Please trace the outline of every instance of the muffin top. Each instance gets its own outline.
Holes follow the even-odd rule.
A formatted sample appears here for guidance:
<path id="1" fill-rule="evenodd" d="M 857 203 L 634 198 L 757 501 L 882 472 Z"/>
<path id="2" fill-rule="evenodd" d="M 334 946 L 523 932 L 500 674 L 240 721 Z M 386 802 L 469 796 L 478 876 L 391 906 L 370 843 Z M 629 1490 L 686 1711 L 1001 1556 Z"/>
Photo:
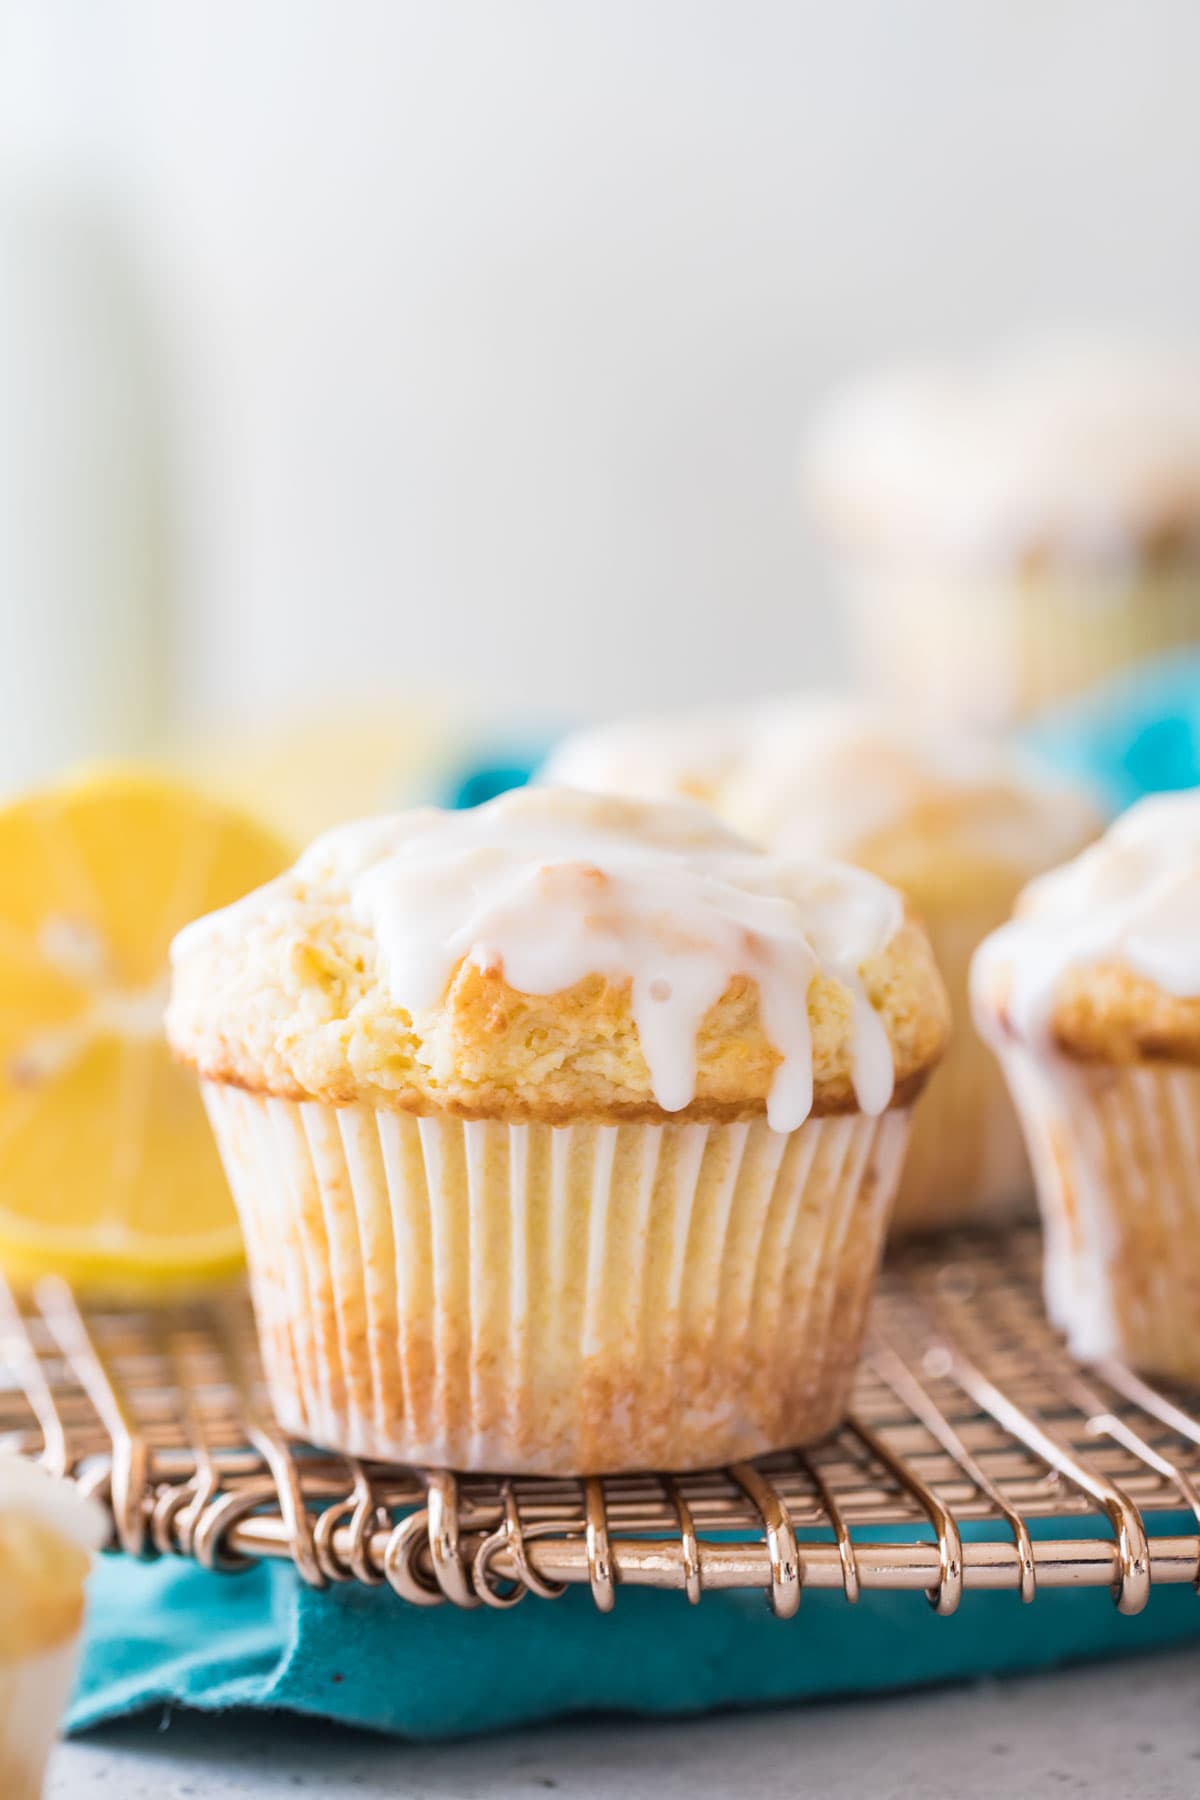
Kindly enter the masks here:
<path id="1" fill-rule="evenodd" d="M 424 809 L 347 826 L 321 837 L 287 874 L 233 906 L 187 928 L 175 942 L 168 1033 L 177 1053 L 207 1077 L 283 1097 L 504 1120 L 738 1119 L 763 1115 L 776 1130 L 793 1130 L 812 1112 L 879 1111 L 910 1098 L 940 1054 L 947 1032 L 947 1002 L 924 935 L 895 891 L 863 871 L 818 860 L 763 855 L 691 802 L 646 803 L 549 788 L 517 791 L 467 813 Z"/>
<path id="2" fill-rule="evenodd" d="M 749 705 L 695 708 L 612 720 L 576 731 L 557 742 L 536 778 L 544 784 L 646 799 L 691 798 L 719 811 L 723 792 L 749 753 L 755 730 L 755 713 Z M 766 706 L 772 711 L 778 703 L 771 701 Z"/>
<path id="3" fill-rule="evenodd" d="M 1076 1058 L 1121 1063 L 1145 1059 L 1200 1063 L 1200 789 L 1142 800 L 1119 818 L 1102 840 L 1072 861 L 1031 883 L 1020 896 L 1014 918 L 982 943 L 972 968 L 972 992 L 979 1028 L 997 1044 L 1011 1039 L 1052 1045 Z"/>
<path id="4" fill-rule="evenodd" d="M 1110 564 L 1190 546 L 1200 535 L 1200 356 L 1095 338 L 1009 350 L 986 359 L 902 366 L 860 378 L 835 398 L 812 434 L 803 474 L 814 509 L 836 534 L 862 549 L 923 559 L 989 565 L 1045 560 L 1073 565 Z"/>
<path id="5" fill-rule="evenodd" d="M 48 1651 L 72 1638 L 82 1623 L 85 1580 L 90 1568 L 92 1552 L 100 1548 L 107 1532 L 104 1517 L 97 1503 L 86 1499 L 71 1484 L 53 1478 L 40 1468 L 15 1456 L 0 1456 L 0 1662 Z"/>
<path id="6" fill-rule="evenodd" d="M 645 721 L 626 721 L 569 737 L 547 763 L 546 777 L 582 787 L 642 795 L 701 794 L 731 826 L 780 855 L 831 855 L 859 862 L 910 893 L 919 908 L 949 895 L 966 901 L 973 888 L 1000 880 L 1009 887 L 1079 849 L 1099 832 L 1102 821 L 1089 795 L 1011 749 L 988 741 L 933 735 L 897 714 L 836 697 L 808 696 L 715 713 L 688 713 Z"/>

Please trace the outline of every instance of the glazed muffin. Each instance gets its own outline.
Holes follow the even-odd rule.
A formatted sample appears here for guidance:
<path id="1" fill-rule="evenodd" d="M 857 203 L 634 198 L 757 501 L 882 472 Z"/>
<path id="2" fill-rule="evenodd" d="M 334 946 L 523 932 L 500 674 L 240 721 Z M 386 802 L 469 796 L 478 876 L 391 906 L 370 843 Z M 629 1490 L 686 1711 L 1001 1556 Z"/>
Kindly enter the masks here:
<path id="1" fill-rule="evenodd" d="M 834 400 L 812 435 L 804 476 L 809 503 L 843 563 L 860 675 L 876 696 L 914 707 L 928 722 L 977 727 L 1008 722 L 1060 697 L 1077 693 L 1137 658 L 1200 641 L 1200 357 L 1093 340 L 1012 351 L 987 360 L 899 368 L 862 379 Z"/>
<path id="2" fill-rule="evenodd" d="M 1047 1308 L 1080 1358 L 1116 1355 L 1147 1371 L 1200 1381 L 1200 820 L 1200 790 L 1142 801 L 1121 817 L 1098 845 L 1025 889 L 1014 918 L 980 946 L 971 977 L 978 1025 L 995 1049 L 1017 1103 L 1034 1163 L 1045 1228 Z"/>
<path id="3" fill-rule="evenodd" d="M 1082 847 L 1101 829 L 1089 797 L 1011 751 L 987 743 L 925 734 L 900 717 L 846 701 L 811 698 L 772 702 L 738 712 L 618 724 L 567 739 L 548 763 L 547 777 L 593 788 L 623 784 L 634 793 L 657 794 L 701 785 L 687 760 L 692 745 L 708 738 L 703 768 L 708 799 L 728 823 L 777 854 L 830 855 L 860 864 L 904 891 L 927 929 L 949 993 L 956 1031 L 939 1076 L 916 1121 L 893 1218 L 893 1231 L 920 1230 L 1005 1214 L 1030 1203 L 1030 1172 L 1014 1110 L 994 1060 L 972 1030 L 967 990 L 970 959 L 980 940 L 1006 917 L 1026 880 Z"/>
<path id="4" fill-rule="evenodd" d="M 473 1469 L 561 1473 L 709 1465 L 825 1434 L 842 1416 L 913 1102 L 944 1044 L 947 1005 L 925 936 L 893 889 L 859 870 L 759 854 L 691 803 L 645 804 L 563 791 L 524 790 L 463 814 L 424 810 L 343 828 L 317 841 L 287 876 L 177 940 L 168 1031 L 177 1053 L 198 1069 L 243 1224 L 266 1371 L 279 1420 L 293 1434 L 358 1455 Z"/>
<path id="5" fill-rule="evenodd" d="M 101 1509 L 65 1482 L 54 1480 L 38 1467 L 11 1456 L 0 1457 L 0 1792 L 6 1800 L 39 1800 L 47 1760 L 74 1675 L 84 1611 L 84 1588 L 94 1552 L 103 1544 L 107 1529 Z"/>

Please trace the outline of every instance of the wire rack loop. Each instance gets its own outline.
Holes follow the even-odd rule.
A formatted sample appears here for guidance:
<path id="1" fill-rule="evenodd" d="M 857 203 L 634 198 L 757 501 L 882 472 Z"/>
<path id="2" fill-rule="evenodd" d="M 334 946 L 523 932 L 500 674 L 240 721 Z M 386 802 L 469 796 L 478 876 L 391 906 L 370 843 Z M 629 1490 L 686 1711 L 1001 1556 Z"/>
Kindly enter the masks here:
<path id="1" fill-rule="evenodd" d="M 203 1568 L 230 1573 L 253 1566 L 253 1558 L 231 1547 L 228 1541 L 230 1532 L 272 1497 L 269 1484 L 263 1482 L 259 1487 L 225 1493 L 209 1502 L 199 1513 L 192 1530 L 191 1553 Z"/>
<path id="2" fill-rule="evenodd" d="M 769 1477 L 753 1463 L 742 1462 L 730 1466 L 730 1475 L 755 1505 L 763 1521 L 770 1562 L 769 1604 L 777 1618 L 790 1618 L 799 1610 L 803 1587 L 803 1570 L 794 1529 L 786 1504 Z"/>
<path id="3" fill-rule="evenodd" d="M 318 1516 L 313 1527 L 312 1539 L 314 1556 L 324 1578 L 331 1583 L 344 1583 L 356 1580 L 355 1572 L 348 1560 L 343 1558 L 338 1541 L 342 1529 L 353 1517 L 357 1502 L 352 1495 L 325 1508 Z"/>
<path id="4" fill-rule="evenodd" d="M 589 1580 L 594 1601 L 599 1612 L 611 1612 L 615 1605 L 615 1574 L 609 1540 L 608 1519 L 603 1483 L 595 1477 L 589 1477 L 585 1483 L 586 1529 L 585 1534 Z"/>
<path id="5" fill-rule="evenodd" d="M 355 1460 L 351 1465 L 354 1484 L 352 1498 L 353 1503 L 348 1522 L 345 1564 L 357 1580 L 367 1586 L 383 1585 L 387 1577 L 372 1562 L 370 1546 L 373 1526 L 386 1518 L 386 1513 L 373 1494 L 371 1480 L 363 1466 Z"/>
<path id="6" fill-rule="evenodd" d="M 678 1481 L 669 1478 L 668 1486 L 678 1523 L 684 1590 L 690 1604 L 699 1604 L 702 1594 L 702 1563 L 699 1543 L 690 1506 Z"/>
<path id="7" fill-rule="evenodd" d="M 184 1486 L 164 1486 L 159 1490 L 151 1512 L 150 1533 L 155 1549 L 161 1554 L 168 1554 L 178 1550 L 183 1555 L 194 1555 L 195 1522 L 219 1491 L 219 1481 L 215 1471 L 209 1471 Z"/>
<path id="8" fill-rule="evenodd" d="M 472 1584 L 470 1568 L 464 1559 L 461 1546 L 457 1480 L 453 1473 L 443 1468 L 427 1472 L 427 1514 L 428 1548 L 436 1581 L 445 1597 L 460 1608 L 470 1609 L 482 1604 Z"/>
<path id="9" fill-rule="evenodd" d="M 418 1558 L 423 1550 L 428 1555 L 429 1545 L 429 1523 L 427 1509 L 422 1509 L 409 1515 L 394 1528 L 387 1542 L 383 1564 L 386 1579 L 398 1595 L 412 1604 L 427 1607 L 444 1604 L 446 1596 L 434 1580 L 422 1572 Z"/>
<path id="10" fill-rule="evenodd" d="M 472 1581 L 476 1594 L 483 1603 L 497 1609 L 509 1609 L 530 1593 L 542 1599 L 558 1599 L 566 1590 L 566 1584 L 546 1582 L 531 1565 L 526 1546 L 526 1540 L 558 1533 L 560 1527 L 553 1522 L 523 1525 L 512 1482 L 507 1479 L 502 1486 L 504 1516 L 502 1524 L 480 1542 L 472 1566 Z M 505 1586 L 494 1570 L 495 1558 L 505 1552 L 513 1571 Z"/>
<path id="11" fill-rule="evenodd" d="M 926 1593 L 939 1614 L 954 1612 L 967 1589 L 1004 1589 L 1043 1606 L 1060 1587 L 1108 1587 L 1122 1613 L 1138 1612 L 1158 1584 L 1200 1585 L 1200 1411 L 1196 1395 L 1159 1385 L 1113 1361 L 1078 1366 L 1043 1316 L 1035 1234 L 1011 1229 L 996 1237 L 965 1235 L 901 1252 L 884 1270 L 848 1422 L 822 1444 L 710 1471 L 565 1479 L 490 1476 L 365 1462 L 290 1441 L 268 1408 L 248 1299 L 240 1290 L 158 1309 L 84 1303 L 60 1281 L 17 1296 L 0 1285 L 0 1444 L 75 1480 L 108 1509 L 114 1545 L 138 1555 L 182 1554 L 217 1572 L 287 1557 L 308 1584 L 386 1584 L 409 1605 L 503 1608 L 582 1586 L 600 1610 L 612 1610 L 622 1583 L 674 1590 L 696 1605 L 717 1589 L 764 1590 L 779 1618 L 795 1615 L 805 1588 L 841 1590 L 849 1603 L 871 1587 Z"/>

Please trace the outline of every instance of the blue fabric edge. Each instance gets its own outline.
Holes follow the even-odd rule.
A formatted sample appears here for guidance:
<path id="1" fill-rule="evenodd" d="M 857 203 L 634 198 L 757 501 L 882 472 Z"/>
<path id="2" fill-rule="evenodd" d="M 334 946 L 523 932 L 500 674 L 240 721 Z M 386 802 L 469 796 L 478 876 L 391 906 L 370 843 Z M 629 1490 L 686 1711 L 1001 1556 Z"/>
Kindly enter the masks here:
<path id="1" fill-rule="evenodd" d="M 920 1593 L 868 1591 L 852 1609 L 838 1591 L 808 1593 L 795 1620 L 774 1620 L 759 1593 L 714 1593 L 690 1610 L 681 1595 L 619 1588 L 615 1612 L 600 1616 L 585 1589 L 551 1604 L 529 1598 L 510 1614 L 410 1608 L 391 1594 L 348 1584 L 323 1593 L 306 1590 L 288 1565 L 266 1565 L 238 1576 L 210 1575 L 176 1558 L 146 1566 L 113 1557 L 100 1572 L 93 1627 L 67 1729 L 76 1733 L 153 1706 L 289 1711 L 414 1740 L 456 1738 L 589 1713 L 663 1717 L 890 1692 L 1043 1669 L 1200 1641 L 1200 1601 L 1190 1586 L 1158 1587 L 1142 1615 L 1123 1617 L 1104 1588 L 1045 1591 L 1028 1607 L 1013 1593 L 967 1592 L 956 1615 L 937 1619 Z M 1072 1522 L 1041 1521 L 1036 1535 L 1066 1537 L 1103 1531 L 1105 1522 L 1086 1517 Z M 1190 1514 L 1150 1520 L 1155 1535 L 1196 1535 Z M 991 1523 L 968 1528 L 967 1537 L 994 1533 Z"/>

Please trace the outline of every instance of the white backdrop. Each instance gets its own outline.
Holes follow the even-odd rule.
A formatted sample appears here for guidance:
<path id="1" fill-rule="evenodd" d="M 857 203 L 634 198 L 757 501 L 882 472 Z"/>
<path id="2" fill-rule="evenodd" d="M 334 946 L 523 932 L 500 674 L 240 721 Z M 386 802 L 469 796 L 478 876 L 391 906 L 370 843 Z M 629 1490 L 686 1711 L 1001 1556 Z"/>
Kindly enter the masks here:
<path id="1" fill-rule="evenodd" d="M 565 0 L 106 0 L 0 0 L 12 48 L 0 86 L 14 142 L 101 202 L 145 289 L 168 405 L 174 541 L 172 682 L 185 716 L 252 715 L 331 694 L 432 683 L 509 708 L 566 714 L 819 680 L 838 666 L 837 622 L 794 496 L 795 450 L 807 409 L 834 376 L 877 354 L 1077 321 L 1192 328 L 1200 285 L 1197 178 L 1200 167 L 1200 9 L 1190 0 Z"/>

